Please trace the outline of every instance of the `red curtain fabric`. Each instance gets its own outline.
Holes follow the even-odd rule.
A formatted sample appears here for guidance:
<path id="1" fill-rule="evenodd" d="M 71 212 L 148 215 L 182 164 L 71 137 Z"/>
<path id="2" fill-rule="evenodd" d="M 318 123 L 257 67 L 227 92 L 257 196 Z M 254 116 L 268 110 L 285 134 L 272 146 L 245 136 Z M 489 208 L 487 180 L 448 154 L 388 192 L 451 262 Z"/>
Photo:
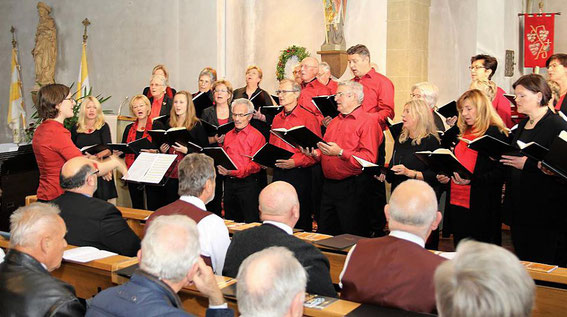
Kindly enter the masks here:
<path id="1" fill-rule="evenodd" d="M 548 57 L 552 55 L 554 50 L 554 21 L 555 13 L 547 14 L 542 14 L 524 15 L 524 67 L 545 67 L 545 63 Z"/>

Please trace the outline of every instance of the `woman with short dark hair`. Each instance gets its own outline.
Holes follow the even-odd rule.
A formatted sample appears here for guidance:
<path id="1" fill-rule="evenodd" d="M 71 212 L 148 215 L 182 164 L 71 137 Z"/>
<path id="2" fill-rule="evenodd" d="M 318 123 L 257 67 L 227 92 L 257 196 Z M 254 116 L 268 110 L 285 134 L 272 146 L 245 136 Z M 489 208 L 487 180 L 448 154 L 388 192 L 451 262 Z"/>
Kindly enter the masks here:
<path id="1" fill-rule="evenodd" d="M 562 112 L 567 115 L 567 98 L 565 97 L 567 94 L 567 54 L 559 53 L 551 56 L 546 62 L 546 66 L 548 69 L 548 75 L 550 80 L 555 81 L 559 85 L 560 89 L 560 96 L 555 105 L 555 109 Z"/>
<path id="2" fill-rule="evenodd" d="M 532 261 L 563 266 L 567 265 L 566 235 L 567 217 L 565 211 L 564 199 L 567 195 L 567 185 L 555 176 L 546 174 L 539 167 L 539 161 L 526 156 L 503 156 L 502 160 L 503 164 L 511 167 L 506 186 L 505 208 L 507 219 L 511 227 L 512 240 L 516 254 L 522 260 Z M 536 142 L 547 149 L 562 130 L 567 130 L 567 122 L 551 111 L 547 106 L 551 96 L 551 90 L 543 77 L 534 73 L 520 77 L 513 85 L 515 92 L 518 111 L 528 116 L 520 122 L 512 138 L 512 144 L 516 145 L 518 140 L 525 143 Z"/>

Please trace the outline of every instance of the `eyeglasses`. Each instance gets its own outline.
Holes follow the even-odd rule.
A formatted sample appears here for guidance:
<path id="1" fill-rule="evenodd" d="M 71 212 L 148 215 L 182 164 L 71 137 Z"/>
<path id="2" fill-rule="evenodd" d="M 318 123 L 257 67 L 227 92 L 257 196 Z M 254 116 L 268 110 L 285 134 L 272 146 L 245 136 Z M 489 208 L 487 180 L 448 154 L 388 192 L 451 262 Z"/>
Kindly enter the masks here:
<path id="1" fill-rule="evenodd" d="M 98 169 L 95 169 L 94 171 L 89 174 L 89 176 L 97 174 L 100 172 Z"/>
<path id="2" fill-rule="evenodd" d="M 480 69 L 484 69 L 486 67 L 482 66 L 478 66 L 478 65 L 476 66 L 470 66 L 468 67 L 470 71 L 474 70 L 476 71 Z"/>
<path id="3" fill-rule="evenodd" d="M 237 118 L 242 118 L 246 117 L 251 114 L 253 113 L 244 113 L 242 114 L 232 113 L 232 117 Z"/>
<path id="4" fill-rule="evenodd" d="M 347 96 L 347 97 L 351 95 L 351 93 L 338 92 L 337 91 L 336 96 L 339 97 Z"/>
<path id="5" fill-rule="evenodd" d="M 218 93 L 222 92 L 226 93 L 229 91 L 225 89 L 220 89 L 218 90 L 214 90 L 214 93 Z"/>
<path id="6" fill-rule="evenodd" d="M 277 90 L 275 91 L 276 95 L 277 95 L 286 93 L 297 92 L 296 90 Z"/>
<path id="7" fill-rule="evenodd" d="M 63 99 L 66 100 L 73 102 L 74 101 L 75 101 L 72 97 L 68 97 L 68 98 Z"/>
<path id="8" fill-rule="evenodd" d="M 301 65 L 302 70 L 304 68 L 318 68 L 318 66 L 310 65 Z"/>
<path id="9" fill-rule="evenodd" d="M 421 96 L 423 95 L 419 94 L 410 93 L 410 97 L 413 98 L 417 98 L 419 99 L 423 97 Z"/>

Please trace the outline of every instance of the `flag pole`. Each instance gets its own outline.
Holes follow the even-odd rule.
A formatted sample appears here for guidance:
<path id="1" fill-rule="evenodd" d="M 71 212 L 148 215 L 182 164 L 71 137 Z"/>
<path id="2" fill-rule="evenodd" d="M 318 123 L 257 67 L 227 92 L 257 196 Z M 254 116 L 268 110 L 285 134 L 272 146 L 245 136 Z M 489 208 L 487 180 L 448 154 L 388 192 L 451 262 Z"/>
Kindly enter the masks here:
<path id="1" fill-rule="evenodd" d="M 82 45 L 82 50 L 80 68 L 79 77 L 77 83 L 77 94 L 76 96 L 78 100 L 84 97 L 88 94 L 90 88 L 90 84 L 88 82 L 88 72 L 86 56 L 86 48 L 88 36 L 87 33 L 87 29 L 91 22 L 86 17 L 82 22 L 84 29 Z"/>

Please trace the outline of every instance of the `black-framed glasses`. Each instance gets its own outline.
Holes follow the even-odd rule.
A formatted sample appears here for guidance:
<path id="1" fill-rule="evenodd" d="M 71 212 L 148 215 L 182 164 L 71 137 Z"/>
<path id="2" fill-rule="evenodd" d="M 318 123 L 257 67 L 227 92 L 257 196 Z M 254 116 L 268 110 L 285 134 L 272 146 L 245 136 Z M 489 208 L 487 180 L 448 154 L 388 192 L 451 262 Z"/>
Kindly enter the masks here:
<path id="1" fill-rule="evenodd" d="M 98 169 L 95 169 L 94 171 L 89 174 L 89 176 L 97 174 L 100 172 Z"/>
<path id="2" fill-rule="evenodd" d="M 470 71 L 474 70 L 476 71 L 480 69 L 485 69 L 485 67 L 483 66 L 476 65 L 478 66 L 470 66 L 468 67 Z"/>

